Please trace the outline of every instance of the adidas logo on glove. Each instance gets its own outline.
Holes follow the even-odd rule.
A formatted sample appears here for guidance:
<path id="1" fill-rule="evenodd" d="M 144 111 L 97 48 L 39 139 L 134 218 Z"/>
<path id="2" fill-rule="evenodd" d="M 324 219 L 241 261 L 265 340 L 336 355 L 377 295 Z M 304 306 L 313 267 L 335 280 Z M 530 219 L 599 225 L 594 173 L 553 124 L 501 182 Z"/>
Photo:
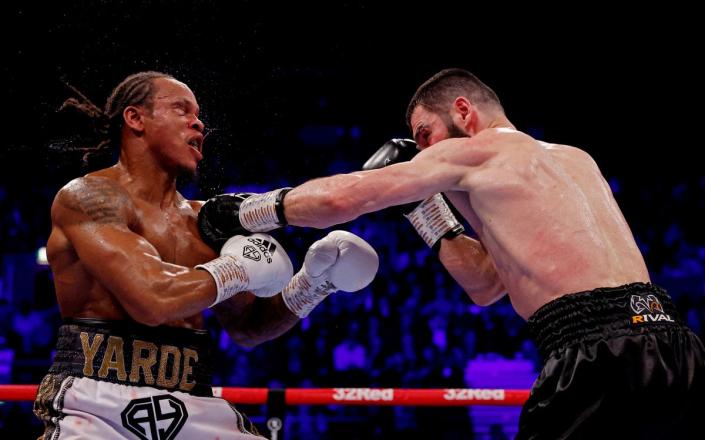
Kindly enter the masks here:
<path id="1" fill-rule="evenodd" d="M 248 241 L 254 244 L 254 246 L 250 245 L 245 245 L 243 248 L 243 257 L 256 261 L 260 261 L 263 253 L 267 263 L 272 263 L 272 255 L 276 249 L 276 245 L 266 240 L 258 238 L 247 238 Z M 261 250 L 262 254 L 259 254 Z"/>

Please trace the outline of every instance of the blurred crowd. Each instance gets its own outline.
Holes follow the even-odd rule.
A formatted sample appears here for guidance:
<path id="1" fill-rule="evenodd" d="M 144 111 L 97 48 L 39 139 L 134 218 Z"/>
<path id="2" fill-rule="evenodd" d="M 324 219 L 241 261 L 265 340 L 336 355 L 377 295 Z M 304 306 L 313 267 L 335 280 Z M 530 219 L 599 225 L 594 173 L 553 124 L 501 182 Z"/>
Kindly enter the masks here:
<path id="1" fill-rule="evenodd" d="M 380 273 L 369 287 L 355 294 L 335 293 L 289 333 L 274 341 L 247 350 L 234 344 L 207 310 L 206 316 L 215 355 L 214 385 L 253 387 L 381 387 L 436 388 L 488 387 L 529 388 L 541 363 L 523 320 L 515 314 L 506 298 L 488 308 L 474 305 L 404 219 L 389 211 L 370 214 L 338 228 L 350 230 L 371 242 L 380 256 Z M 56 188 L 45 187 L 18 188 L 0 185 L 0 383 L 38 383 L 50 364 L 56 331 L 61 321 L 54 294 L 50 268 L 37 263 L 37 250 L 45 245 L 50 229 L 48 210 Z M 705 232 L 705 177 L 656 180 L 649 177 L 609 177 L 609 182 L 630 224 L 650 268 L 652 281 L 668 289 L 687 323 L 701 338 L 705 337 Z M 300 407 L 290 408 L 286 421 L 287 438 L 386 438 L 406 432 L 451 439 L 466 438 L 479 427 L 469 408 L 353 407 Z M 0 432 L 16 432 L 19 426 L 27 427 L 27 432 L 38 435 L 41 428 L 31 414 L 31 403 L 0 403 Z M 287 228 L 274 232 L 298 268 L 309 245 L 326 234 L 324 230 Z M 484 427 L 484 438 L 511 438 L 512 425 L 499 423 Z M 243 408 L 264 431 L 265 407 Z M 495 377 L 500 365 L 507 374 L 503 379 Z"/>

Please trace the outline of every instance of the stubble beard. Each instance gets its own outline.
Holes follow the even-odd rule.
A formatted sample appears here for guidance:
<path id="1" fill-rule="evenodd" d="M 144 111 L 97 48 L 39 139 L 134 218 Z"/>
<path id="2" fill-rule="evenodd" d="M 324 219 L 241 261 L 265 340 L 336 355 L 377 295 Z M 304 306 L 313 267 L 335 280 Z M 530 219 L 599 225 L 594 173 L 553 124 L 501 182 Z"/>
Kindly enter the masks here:
<path id="1" fill-rule="evenodd" d="M 455 125 L 451 123 L 450 125 L 446 124 L 447 129 L 448 133 L 448 138 L 462 138 L 467 137 L 469 138 L 470 136 L 458 127 Z"/>

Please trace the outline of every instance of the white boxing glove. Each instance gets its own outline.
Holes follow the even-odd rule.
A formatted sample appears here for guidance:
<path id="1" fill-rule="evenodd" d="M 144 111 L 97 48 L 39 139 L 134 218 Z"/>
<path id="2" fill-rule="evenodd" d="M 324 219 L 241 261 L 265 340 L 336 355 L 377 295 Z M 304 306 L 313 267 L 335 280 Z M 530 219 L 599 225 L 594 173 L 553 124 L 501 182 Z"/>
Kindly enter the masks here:
<path id="1" fill-rule="evenodd" d="M 211 307 L 227 299 L 240 292 L 249 291 L 260 297 L 268 297 L 276 295 L 287 285 L 293 274 L 293 266 L 288 256 L 280 244 L 270 235 L 262 233 L 258 233 L 248 236 L 237 235 L 231 238 L 221 248 L 221 256 L 209 262 L 196 266 L 196 268 L 208 271 L 213 277 L 217 286 L 217 297 Z"/>
<path id="2" fill-rule="evenodd" d="M 340 290 L 348 292 L 354 292 L 362 289 L 370 283 L 376 274 L 379 264 L 379 258 L 374 249 L 363 239 L 347 231 L 338 230 L 330 233 L 322 239 L 317 241 L 309 248 L 302 268 L 291 280 L 282 292 L 283 299 L 288 308 L 300 318 L 306 317 L 315 306 L 331 293 Z"/>

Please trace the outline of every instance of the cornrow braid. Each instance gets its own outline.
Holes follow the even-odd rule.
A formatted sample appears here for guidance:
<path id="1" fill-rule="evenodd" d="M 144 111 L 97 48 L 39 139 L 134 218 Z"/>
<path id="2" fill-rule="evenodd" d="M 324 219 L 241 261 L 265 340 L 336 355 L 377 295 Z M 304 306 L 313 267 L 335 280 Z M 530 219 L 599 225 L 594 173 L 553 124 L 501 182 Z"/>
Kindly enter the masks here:
<path id="1" fill-rule="evenodd" d="M 121 130 L 124 125 L 122 114 L 126 107 L 144 105 L 151 111 L 153 103 L 152 98 L 154 86 L 153 81 L 158 78 L 174 78 L 170 75 L 154 71 L 146 71 L 133 74 L 127 77 L 113 89 L 105 104 L 104 109 L 98 107 L 82 93 L 70 84 L 65 84 L 78 96 L 66 99 L 58 111 L 70 107 L 75 108 L 90 118 L 93 122 L 93 128 L 100 141 L 95 147 L 80 148 L 84 153 L 82 162 L 87 163 L 92 155 L 108 152 L 119 147 L 120 143 Z"/>

